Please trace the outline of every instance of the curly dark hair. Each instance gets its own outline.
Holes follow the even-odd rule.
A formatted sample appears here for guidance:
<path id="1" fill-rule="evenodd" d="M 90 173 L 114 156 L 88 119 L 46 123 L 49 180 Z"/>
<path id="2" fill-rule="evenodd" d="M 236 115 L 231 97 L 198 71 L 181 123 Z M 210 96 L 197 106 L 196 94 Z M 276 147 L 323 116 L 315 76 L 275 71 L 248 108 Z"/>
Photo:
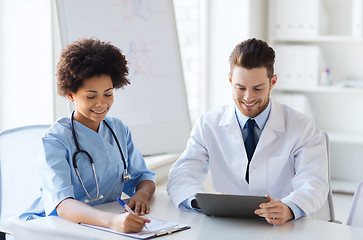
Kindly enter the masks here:
<path id="1" fill-rule="evenodd" d="M 128 71 L 127 62 L 120 49 L 108 42 L 103 42 L 94 38 L 90 38 L 86 39 L 81 39 L 72 43 L 64 48 L 61 53 L 60 59 L 57 66 L 57 84 L 58 94 L 65 97 L 69 93 L 75 93 L 83 85 L 83 80 L 95 76 L 106 75 L 110 76 L 113 84 L 113 88 L 117 89 L 131 83 L 127 80 Z"/>
<path id="2" fill-rule="evenodd" d="M 261 40 L 254 38 L 243 41 L 234 48 L 229 58 L 230 70 L 231 75 L 235 66 L 239 66 L 248 69 L 263 67 L 267 69 L 269 79 L 271 79 L 274 73 L 275 51 L 270 47 L 269 47 L 267 43 Z"/>

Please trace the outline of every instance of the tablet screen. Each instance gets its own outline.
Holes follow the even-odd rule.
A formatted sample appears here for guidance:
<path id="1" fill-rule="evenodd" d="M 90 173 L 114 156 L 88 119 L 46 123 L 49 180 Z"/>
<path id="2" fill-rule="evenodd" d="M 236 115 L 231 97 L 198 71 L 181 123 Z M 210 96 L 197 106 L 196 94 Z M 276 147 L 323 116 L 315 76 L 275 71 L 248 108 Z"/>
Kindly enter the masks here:
<path id="1" fill-rule="evenodd" d="M 203 213 L 209 216 L 230 217 L 253 218 L 258 218 L 254 211 L 259 208 L 259 204 L 270 201 L 267 197 L 261 196 L 234 195 L 222 194 L 198 193 L 196 195 L 196 199 Z"/>

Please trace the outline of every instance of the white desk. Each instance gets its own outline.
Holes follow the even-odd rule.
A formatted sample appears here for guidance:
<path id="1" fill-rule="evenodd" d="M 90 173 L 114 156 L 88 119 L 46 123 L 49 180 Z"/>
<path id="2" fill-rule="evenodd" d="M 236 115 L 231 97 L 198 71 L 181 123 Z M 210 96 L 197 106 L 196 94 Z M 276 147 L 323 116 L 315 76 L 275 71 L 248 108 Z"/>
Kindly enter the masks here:
<path id="1" fill-rule="evenodd" d="M 292 240 L 306 240 L 323 239 L 336 240 L 363 239 L 363 228 L 357 228 L 344 225 L 315 220 L 302 219 L 295 221 L 291 221 L 281 226 L 274 226 L 267 223 L 262 220 L 240 219 L 209 217 L 201 213 L 189 212 L 181 212 L 175 208 L 166 192 L 157 192 L 151 200 L 151 212 L 148 216 L 159 219 L 190 225 L 191 229 L 175 233 L 168 236 L 164 236 L 158 239 L 186 239 L 190 240 L 197 239 L 234 239 L 236 238 L 266 240 L 276 239 L 281 240 L 287 239 Z M 42 218 L 35 220 L 29 221 L 28 224 L 34 224 L 49 228 L 60 230 L 66 232 L 77 232 L 77 233 L 108 240 L 119 239 L 133 239 L 130 238 L 86 227 L 70 222 L 58 217 L 52 217 Z M 122 210 L 117 202 L 113 202 L 98 206 L 99 209 L 112 212 L 121 212 Z"/>

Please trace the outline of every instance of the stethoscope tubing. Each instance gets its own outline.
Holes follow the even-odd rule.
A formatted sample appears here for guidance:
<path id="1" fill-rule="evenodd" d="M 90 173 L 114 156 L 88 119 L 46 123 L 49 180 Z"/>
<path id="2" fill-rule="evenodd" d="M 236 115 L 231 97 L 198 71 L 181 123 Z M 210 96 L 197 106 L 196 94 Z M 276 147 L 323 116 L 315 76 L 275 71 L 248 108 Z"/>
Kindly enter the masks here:
<path id="1" fill-rule="evenodd" d="M 71 125 L 74 142 L 76 146 L 77 151 L 73 154 L 72 161 L 73 166 L 80 181 L 83 188 L 90 200 L 85 200 L 86 203 L 91 201 L 95 201 L 103 198 L 103 195 L 100 195 L 98 182 L 94 165 L 94 163 L 93 159 L 89 153 L 85 150 L 80 149 L 80 147 L 77 139 L 75 130 L 73 122 L 74 112 L 73 110 L 71 117 Z M 97 192 L 96 194 L 96 198 L 92 198 L 89 194 L 83 182 L 79 172 L 78 169 L 77 159 L 77 155 L 79 154 L 82 153 L 86 155 L 90 162 L 95 180 Z M 112 129 L 109 125 L 104 119 L 103 121 L 105 124 L 109 129 L 111 131 L 112 135 L 116 142 L 121 155 L 122 160 L 124 165 L 123 180 L 125 182 L 131 180 L 131 175 L 128 173 L 127 168 L 126 161 L 124 157 L 123 153 L 116 135 Z"/>
<path id="2" fill-rule="evenodd" d="M 79 154 L 77 153 L 82 153 L 86 154 L 89 159 L 91 164 L 93 164 L 94 163 L 92 158 L 88 152 L 80 149 L 74 126 L 73 121 L 74 112 L 73 110 L 71 117 L 71 121 L 72 133 L 77 150 L 75 154 L 73 156 L 72 163 L 73 161 L 73 166 L 76 170 L 77 166 L 77 161 L 75 156 Z M 116 135 L 108 123 L 104 120 L 103 121 L 107 127 L 108 127 L 111 132 L 112 135 L 115 140 L 117 145 L 120 152 L 124 167 L 124 168 L 127 173 L 127 168 L 126 161 L 121 148 L 118 140 Z"/>

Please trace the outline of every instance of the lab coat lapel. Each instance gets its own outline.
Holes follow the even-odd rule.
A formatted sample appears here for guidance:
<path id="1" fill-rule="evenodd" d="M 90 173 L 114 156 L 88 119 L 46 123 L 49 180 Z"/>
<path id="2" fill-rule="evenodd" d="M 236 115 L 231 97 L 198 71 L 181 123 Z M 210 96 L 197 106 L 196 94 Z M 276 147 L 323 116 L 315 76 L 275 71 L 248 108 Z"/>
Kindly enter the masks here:
<path id="1" fill-rule="evenodd" d="M 267 121 L 258 143 L 256 147 L 255 155 L 259 151 L 270 144 L 276 137 L 276 132 L 285 132 L 285 121 L 284 114 L 282 110 L 280 105 L 271 99 L 271 105 L 272 103 L 270 115 Z M 225 127 L 227 132 L 231 138 L 230 139 L 233 143 L 239 145 L 241 151 L 245 152 L 245 147 L 243 141 L 242 135 L 235 113 L 235 109 L 234 105 L 230 105 L 227 110 L 226 113 L 219 123 L 219 126 Z"/>
<path id="2" fill-rule="evenodd" d="M 285 132 L 285 123 L 284 114 L 281 108 L 281 106 L 274 101 L 270 100 L 272 102 L 270 115 L 266 123 L 264 130 L 263 130 L 258 143 L 256 147 L 256 152 L 255 150 L 254 156 L 259 152 L 265 147 L 269 145 L 276 137 L 276 132 Z"/>
<path id="3" fill-rule="evenodd" d="M 240 150 L 241 148 L 241 152 L 245 152 L 245 150 L 241 131 L 235 114 L 235 107 L 234 105 L 230 105 L 227 110 L 226 113 L 221 120 L 219 124 L 220 127 L 225 127 L 227 134 L 230 136 L 230 140 L 234 145 L 235 143 Z M 244 157 L 247 157 L 246 153 Z"/>

